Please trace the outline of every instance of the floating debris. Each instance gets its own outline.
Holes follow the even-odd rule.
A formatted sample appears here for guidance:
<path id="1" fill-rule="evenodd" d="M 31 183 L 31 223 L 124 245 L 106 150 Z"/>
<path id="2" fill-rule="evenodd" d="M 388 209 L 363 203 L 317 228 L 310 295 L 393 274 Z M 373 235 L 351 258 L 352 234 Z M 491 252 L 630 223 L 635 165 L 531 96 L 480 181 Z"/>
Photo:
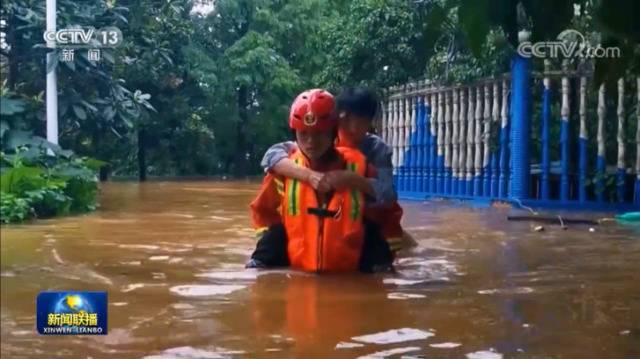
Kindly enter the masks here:
<path id="1" fill-rule="evenodd" d="M 152 272 L 152 275 L 153 279 L 166 279 L 166 277 L 165 273 L 159 272 Z"/>
<path id="2" fill-rule="evenodd" d="M 454 348 L 461 346 L 461 344 L 460 343 L 446 342 L 444 343 L 437 343 L 431 344 L 428 346 L 435 348 L 447 349 Z"/>
<path id="3" fill-rule="evenodd" d="M 411 299 L 417 299 L 426 298 L 426 296 L 422 294 L 406 293 L 398 292 L 388 293 L 387 298 L 390 299 L 402 300 Z"/>
<path id="4" fill-rule="evenodd" d="M 212 296 L 219 295 L 224 295 L 229 294 L 235 291 L 246 288 L 246 286 L 242 285 L 183 285 L 170 288 L 170 291 L 181 296 L 192 297 Z"/>
<path id="5" fill-rule="evenodd" d="M 466 354 L 467 359 L 502 359 L 503 355 L 502 354 L 491 351 L 479 351 L 475 352 Z"/>
<path id="6" fill-rule="evenodd" d="M 123 262 L 119 262 L 124 265 L 140 266 L 143 263 L 140 261 L 125 261 Z"/>
<path id="7" fill-rule="evenodd" d="M 132 244 L 131 244 L 122 244 L 117 246 L 120 248 L 125 249 L 138 249 L 155 250 L 159 249 L 159 246 L 155 245 Z"/>
<path id="8" fill-rule="evenodd" d="M 124 293 L 136 290 L 140 288 L 155 286 L 164 286 L 167 284 L 161 283 L 133 283 L 135 284 L 130 284 L 124 287 L 121 291 Z"/>
<path id="9" fill-rule="evenodd" d="M 53 257 L 58 264 L 62 265 L 66 265 L 66 264 L 62 259 L 57 252 L 55 248 L 51 250 Z"/>
<path id="10" fill-rule="evenodd" d="M 420 347 L 406 347 L 402 348 L 396 348 L 377 352 L 358 357 L 358 359 L 377 358 L 384 358 L 389 357 L 394 355 L 417 351 L 421 349 Z"/>
<path id="11" fill-rule="evenodd" d="M 152 261 L 164 261 L 169 260 L 170 257 L 165 255 L 160 255 L 162 256 L 153 256 L 149 257 L 149 260 Z"/>
<path id="12" fill-rule="evenodd" d="M 172 308 L 180 310 L 187 310 L 196 308 L 192 305 L 187 303 L 176 303 L 172 305 Z"/>
<path id="13" fill-rule="evenodd" d="M 351 340 L 372 344 L 391 344 L 409 341 L 426 339 L 435 335 L 433 332 L 410 328 L 402 328 L 400 329 L 395 329 L 384 332 L 360 336 L 350 338 L 353 339 Z"/>
<path id="14" fill-rule="evenodd" d="M 194 275 L 197 277 L 202 277 L 215 279 L 236 280 L 255 280 L 261 273 L 257 271 L 243 270 L 245 271 L 227 271 L 207 272 Z"/>
<path id="15" fill-rule="evenodd" d="M 411 280 L 399 278 L 386 278 L 382 280 L 384 284 L 406 285 L 411 285 L 421 283 L 426 281 L 424 280 Z"/>
<path id="16" fill-rule="evenodd" d="M 360 343 L 346 342 L 340 342 L 336 345 L 335 349 L 346 349 L 359 347 L 363 347 L 365 345 Z"/>
<path id="17" fill-rule="evenodd" d="M 534 292 L 534 289 L 529 287 L 517 287 L 515 288 L 495 289 L 481 290 L 480 290 L 476 293 L 484 295 L 493 294 L 526 294 Z"/>
<path id="18" fill-rule="evenodd" d="M 198 349 L 192 347 L 186 346 L 184 347 L 180 347 L 168 349 L 159 354 L 142 357 L 145 359 L 222 359 L 227 358 L 231 355 L 240 355 L 247 353 L 244 351 L 233 351 L 223 348 L 215 348 L 211 350 Z"/>

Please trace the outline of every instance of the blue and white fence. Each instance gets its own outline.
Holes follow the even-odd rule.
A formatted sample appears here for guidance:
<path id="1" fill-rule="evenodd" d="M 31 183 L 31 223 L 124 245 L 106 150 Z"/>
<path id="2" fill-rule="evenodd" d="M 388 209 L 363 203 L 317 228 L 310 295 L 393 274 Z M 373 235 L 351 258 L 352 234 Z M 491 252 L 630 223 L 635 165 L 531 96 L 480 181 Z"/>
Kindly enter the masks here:
<path id="1" fill-rule="evenodd" d="M 458 197 L 480 197 L 507 198 L 508 181 L 510 172 L 508 160 L 508 107 L 509 77 L 486 80 L 470 86 L 429 87 L 423 82 L 413 83 L 406 86 L 393 88 L 387 100 L 380 130 L 384 140 L 393 146 L 393 162 L 397 190 L 404 195 L 418 196 L 429 194 Z M 498 134 L 497 138 L 492 137 L 493 133 Z"/>
<path id="2" fill-rule="evenodd" d="M 640 77 L 631 81 L 619 80 L 616 93 L 607 94 L 604 85 L 594 92 L 589 72 L 562 71 L 531 72 L 531 60 L 517 56 L 513 62 L 511 74 L 482 80 L 469 85 L 441 87 L 421 81 L 390 88 L 383 104 L 384 111 L 378 129 L 384 140 L 392 146 L 395 184 L 401 197 L 417 199 L 436 197 L 514 201 L 533 205 L 583 209 L 588 207 L 619 209 L 640 208 L 640 94 Z M 635 153 L 625 153 L 625 144 L 633 140 L 628 131 L 635 131 Z M 606 129 L 612 129 L 613 113 L 606 112 L 615 106 L 616 136 L 607 136 Z M 638 92 L 634 105 L 624 100 L 626 91 Z M 627 111 L 624 104 L 637 107 L 634 115 Z M 618 161 L 606 156 L 615 152 Z M 595 137 L 588 129 L 595 129 Z M 559 133 L 552 133 L 552 129 L 559 129 Z"/>

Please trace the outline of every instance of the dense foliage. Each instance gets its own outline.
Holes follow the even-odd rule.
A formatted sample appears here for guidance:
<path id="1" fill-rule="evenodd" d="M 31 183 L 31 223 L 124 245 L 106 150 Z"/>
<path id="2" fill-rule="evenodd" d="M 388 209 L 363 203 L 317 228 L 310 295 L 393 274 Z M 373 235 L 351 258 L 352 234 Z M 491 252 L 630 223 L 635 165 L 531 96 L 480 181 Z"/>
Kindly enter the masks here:
<path id="1" fill-rule="evenodd" d="M 69 151 L 64 151 L 40 138 L 16 134 L 12 140 L 16 146 L 12 154 L 6 154 L 0 151 L 0 223 L 17 222 L 32 218 L 44 218 L 52 216 L 86 212 L 95 209 L 97 193 L 97 180 L 95 172 L 102 163 L 98 161 L 84 158 L 79 158 Z M 55 155 L 47 155 L 47 150 L 52 151 Z"/>
<path id="2" fill-rule="evenodd" d="M 19 155 L 11 139 L 28 133 L 45 138 L 44 92 L 46 71 L 58 71 L 60 145 L 78 154 L 106 162 L 101 175 L 136 176 L 213 175 L 246 175 L 259 173 L 258 159 L 270 144 L 288 137 L 285 119 L 292 96 L 306 87 L 325 87 L 337 92 L 344 85 L 366 84 L 380 88 L 424 77 L 441 83 L 466 81 L 507 71 L 517 43 L 518 30 L 529 29 L 533 40 L 554 39 L 561 30 L 572 27 L 600 37 L 603 44 L 621 46 L 623 58 L 602 60 L 595 64 L 595 80 L 615 81 L 624 70 L 638 73 L 640 33 L 636 17 L 639 4 L 634 0 L 601 1 L 597 0 L 433 0 L 417 1 L 395 0 L 219 0 L 202 2 L 171 0 L 58 0 L 58 29 L 72 26 L 117 27 L 123 32 L 123 45 L 111 50 L 103 49 L 100 62 L 88 61 L 86 52 L 76 51 L 74 62 L 57 62 L 47 68 L 42 36 L 45 25 L 45 2 L 40 0 L 2 1 L 1 10 L 6 46 L 1 49 L 2 114 L 1 127 L 2 148 L 6 156 Z M 44 167 L 38 178 L 49 180 Z M 8 197 L 20 209 L 24 204 Z"/>
<path id="3" fill-rule="evenodd" d="M 601 33 L 604 42 L 623 45 L 622 59 L 596 66 L 597 75 L 608 80 L 637 61 L 638 25 L 629 15 L 638 4 L 630 0 L 619 0 L 615 7 L 593 0 L 532 1 L 492 0 L 435 0 L 429 1 L 381 0 L 328 1 L 316 0 L 218 0 L 211 2 L 208 12 L 196 12 L 192 1 L 164 0 L 127 0 L 81 1 L 59 0 L 58 27 L 80 26 L 116 26 L 122 30 L 124 43 L 113 51 L 105 51 L 99 63 L 87 61 L 86 54 L 78 51 L 74 62 L 55 63 L 58 77 L 61 146 L 107 162 L 111 173 L 117 175 L 197 175 L 258 173 L 257 161 L 268 144 L 288 136 L 284 120 L 291 97 L 305 87 L 327 87 L 335 91 L 345 85 L 363 83 L 383 87 L 422 77 L 440 81 L 468 81 L 478 77 L 507 71 L 519 29 L 530 28 L 534 40 L 555 38 L 560 31 L 582 21 L 590 31 Z M 27 130 L 44 137 L 44 81 L 46 49 L 41 46 L 45 3 L 34 0 L 3 1 L 2 10 L 8 47 L 3 50 L 3 74 L 8 91 L 3 94 L 3 114 L 19 106 L 25 111 L 2 121 L 3 130 Z M 573 5 L 581 5 L 577 14 Z"/>

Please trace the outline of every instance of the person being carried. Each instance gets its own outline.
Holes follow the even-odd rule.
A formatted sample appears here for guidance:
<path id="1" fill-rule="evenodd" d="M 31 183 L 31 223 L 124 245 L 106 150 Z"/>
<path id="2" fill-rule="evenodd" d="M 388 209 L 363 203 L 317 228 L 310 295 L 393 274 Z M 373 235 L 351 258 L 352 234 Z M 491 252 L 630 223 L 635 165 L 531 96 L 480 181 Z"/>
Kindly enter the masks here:
<path id="1" fill-rule="evenodd" d="M 367 193 L 374 193 L 368 180 L 375 172 L 361 152 L 353 148 L 335 146 L 337 119 L 335 115 L 333 96 L 325 90 L 317 89 L 303 92 L 295 100 L 290 110 L 289 127 L 294 131 L 297 146 L 287 157 L 296 165 L 321 174 L 331 171 L 351 171 L 359 176 L 347 177 L 351 186 L 336 186 L 327 191 L 317 191 L 308 183 L 295 178 L 283 176 L 268 172 L 257 196 L 250 205 L 253 223 L 259 238 L 256 248 L 247 267 L 268 267 L 287 266 L 308 271 L 346 271 L 359 270 L 370 273 L 376 265 L 391 266 L 394 257 L 376 225 L 364 220 L 364 212 Z"/>
<path id="2" fill-rule="evenodd" d="M 326 192 L 334 188 L 341 187 L 355 188 L 371 195 L 375 199 L 367 203 L 365 210 L 365 218 L 379 225 L 394 255 L 401 249 L 416 244 L 410 235 L 403 230 L 400 224 L 403 212 L 397 201 L 397 195 L 393 185 L 392 149 L 378 136 L 372 133 L 372 123 L 376 115 L 379 101 L 372 90 L 361 87 L 351 87 L 343 90 L 336 98 L 336 110 L 339 118 L 338 145 L 359 149 L 376 171 L 376 177 L 366 179 L 352 172 L 346 171 L 333 171 L 321 173 L 310 168 L 298 166 L 289 158 L 289 154 L 297 149 L 296 143 L 292 141 L 275 144 L 268 149 L 263 158 L 261 165 L 265 170 L 308 183 L 320 192 Z"/>

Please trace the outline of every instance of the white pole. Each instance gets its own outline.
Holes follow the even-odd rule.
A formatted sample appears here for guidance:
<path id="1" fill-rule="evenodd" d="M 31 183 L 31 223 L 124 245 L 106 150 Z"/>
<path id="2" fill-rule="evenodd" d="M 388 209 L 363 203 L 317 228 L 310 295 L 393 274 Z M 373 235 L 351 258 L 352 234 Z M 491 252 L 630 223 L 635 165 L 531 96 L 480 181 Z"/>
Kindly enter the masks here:
<path id="1" fill-rule="evenodd" d="M 398 108 L 398 144 L 399 148 L 398 159 L 398 166 L 404 170 L 404 158 L 406 142 L 405 139 L 405 128 L 406 124 L 405 107 L 405 100 L 403 97 L 406 91 L 406 86 L 402 86 L 397 90 L 399 91 Z M 402 175 L 403 171 L 398 174 Z"/>
<path id="2" fill-rule="evenodd" d="M 640 181 L 640 75 L 637 79 L 637 100 L 636 107 L 637 119 L 636 140 L 636 144 L 637 148 L 636 155 L 636 173 L 637 181 Z M 640 201 L 640 198 L 637 199 Z"/>
<path id="3" fill-rule="evenodd" d="M 451 169 L 452 161 L 451 155 L 452 149 L 451 133 L 452 133 L 451 127 L 452 119 L 451 107 L 452 101 L 452 91 L 445 91 L 445 115 L 444 124 L 445 128 L 444 133 L 444 144 L 445 168 L 445 172 Z"/>
<path id="4" fill-rule="evenodd" d="M 489 167 L 490 163 L 490 155 L 491 157 L 490 149 L 491 119 L 492 112 L 491 107 L 491 91 L 492 89 L 490 84 L 485 84 L 484 89 L 484 114 L 483 112 L 484 129 L 482 134 L 483 138 L 483 148 L 484 152 L 482 165 L 483 170 Z M 485 181 L 489 177 L 485 176 Z M 484 195 L 488 196 L 489 194 L 485 193 Z M 484 187 L 484 181 L 483 184 Z"/>
<path id="5" fill-rule="evenodd" d="M 47 55 L 47 66 L 50 70 L 46 75 L 46 111 L 47 133 L 47 140 L 52 143 L 58 144 L 58 109 L 57 86 L 56 69 L 50 67 L 55 58 L 56 54 L 55 52 L 49 52 Z M 47 31 L 56 31 L 56 0 L 46 0 L 46 27 Z M 55 47 L 55 43 L 50 43 L 47 47 Z"/>
<path id="6" fill-rule="evenodd" d="M 438 124 L 437 131 L 437 152 L 438 158 L 444 156 L 444 135 L 445 131 L 444 130 L 445 112 L 444 108 L 445 100 L 445 91 L 441 90 L 438 95 L 438 113 L 437 126 Z M 438 171 L 442 170 L 438 166 Z M 442 172 L 437 175 L 442 175 Z"/>
<path id="7" fill-rule="evenodd" d="M 453 94 L 452 115 L 451 119 L 452 123 L 452 131 L 451 135 L 452 137 L 451 141 L 453 146 L 452 153 L 451 165 L 452 173 L 452 178 L 456 179 L 459 175 L 459 166 L 458 168 L 459 160 L 459 94 L 459 89 L 453 89 Z M 453 183 L 457 186 L 457 183 L 453 182 L 451 190 L 451 193 L 457 193 L 457 188 L 453 188 Z"/>
<path id="8" fill-rule="evenodd" d="M 618 161 L 617 168 L 624 170 L 625 168 L 625 148 L 624 144 L 625 140 L 624 128 L 625 120 L 624 97 L 624 81 L 621 77 L 618 81 L 618 107 L 617 111 L 618 121 L 618 130 L 617 134 L 618 150 Z"/>
<path id="9" fill-rule="evenodd" d="M 605 150 L 605 121 L 606 115 L 605 92 L 605 88 L 604 84 L 601 84 L 599 89 L 598 106 L 597 110 L 598 116 L 597 140 L 598 146 L 598 156 L 604 159 L 606 151 Z"/>
<path id="10" fill-rule="evenodd" d="M 475 129 L 474 114 L 475 114 L 474 99 L 474 88 L 470 86 L 468 89 L 468 101 L 467 124 L 468 122 L 467 131 L 467 145 L 466 158 L 467 160 L 466 165 L 466 181 L 469 182 L 473 180 L 474 158 Z M 465 194 L 470 195 L 470 192 Z"/>
<path id="11" fill-rule="evenodd" d="M 392 102 L 392 134 L 393 156 L 392 158 L 394 170 L 394 174 L 397 174 L 398 167 L 400 166 L 399 161 L 399 154 L 400 150 L 399 145 L 399 129 L 398 125 L 399 121 L 399 117 L 398 113 L 399 107 L 399 100 L 395 99 Z M 394 87 L 394 94 L 397 94 L 397 89 L 398 88 Z"/>
<path id="12" fill-rule="evenodd" d="M 482 137 L 482 133 L 483 99 L 483 86 L 479 84 L 476 88 L 475 127 L 475 131 L 476 129 L 474 144 L 475 142 L 475 171 L 474 176 L 477 177 L 481 176 L 482 172 L 483 159 L 482 144 L 483 146 Z M 474 195 L 478 195 L 475 192 L 475 183 L 474 186 Z M 482 184 L 480 187 L 482 188 Z"/>
<path id="13" fill-rule="evenodd" d="M 467 103 L 467 89 L 460 89 L 459 97 L 460 105 L 458 122 L 459 120 L 459 137 L 458 141 L 459 145 L 458 172 L 458 176 L 460 181 L 464 181 L 466 178 L 466 133 Z M 465 194 L 466 186 L 465 189 L 457 192 L 461 195 Z"/>

